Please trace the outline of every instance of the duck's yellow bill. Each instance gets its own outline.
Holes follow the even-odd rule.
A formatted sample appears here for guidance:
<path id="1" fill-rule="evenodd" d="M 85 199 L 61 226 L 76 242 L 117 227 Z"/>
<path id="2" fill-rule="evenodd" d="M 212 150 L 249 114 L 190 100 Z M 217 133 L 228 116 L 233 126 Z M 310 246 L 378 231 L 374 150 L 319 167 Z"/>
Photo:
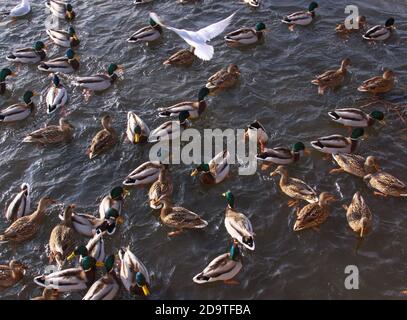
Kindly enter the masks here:
<path id="1" fill-rule="evenodd" d="M 9 75 L 12 77 L 18 76 L 17 75 L 17 73 L 13 72 Z"/>
<path id="2" fill-rule="evenodd" d="M 96 263 L 96 267 L 104 267 L 104 262 L 98 261 Z"/>
<path id="3" fill-rule="evenodd" d="M 67 258 L 68 261 L 70 261 L 75 258 L 76 255 L 73 251 Z"/>
<path id="4" fill-rule="evenodd" d="M 121 216 L 119 216 L 116 220 L 117 223 L 119 224 L 123 224 L 124 222 L 124 218 Z"/>
<path id="5" fill-rule="evenodd" d="M 194 169 L 191 174 L 192 177 L 198 175 L 198 170 L 196 169 Z"/>
<path id="6" fill-rule="evenodd" d="M 140 137 L 141 139 L 140 134 L 136 133 L 134 136 L 134 141 L 135 143 L 139 143 L 140 141 Z"/>
<path id="7" fill-rule="evenodd" d="M 222 196 L 226 197 L 226 193 L 222 193 Z"/>
<path id="8" fill-rule="evenodd" d="M 149 296 L 150 294 L 150 292 L 147 286 L 148 285 L 144 285 L 140 288 L 142 288 L 143 293 L 145 296 Z"/>
<path id="9" fill-rule="evenodd" d="M 73 16 L 72 12 L 67 11 L 66 14 L 67 17 L 70 21 L 73 17 Z"/>

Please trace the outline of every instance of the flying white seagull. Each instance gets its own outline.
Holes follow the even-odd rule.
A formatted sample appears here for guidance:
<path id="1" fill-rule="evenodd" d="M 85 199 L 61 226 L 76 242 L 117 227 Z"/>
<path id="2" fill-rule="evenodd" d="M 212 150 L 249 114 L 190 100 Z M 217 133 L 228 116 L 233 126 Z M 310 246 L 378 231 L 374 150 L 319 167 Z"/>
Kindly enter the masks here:
<path id="1" fill-rule="evenodd" d="M 236 13 L 236 12 L 231 15 L 225 19 L 218 22 L 210 25 L 197 31 L 193 31 L 175 28 L 164 24 L 156 13 L 150 11 L 150 17 L 158 24 L 165 28 L 174 32 L 190 45 L 194 49 L 193 53 L 199 58 L 206 61 L 211 60 L 213 56 L 214 52 L 213 46 L 207 44 L 207 42 L 221 34 L 226 28 L 230 23 Z"/>

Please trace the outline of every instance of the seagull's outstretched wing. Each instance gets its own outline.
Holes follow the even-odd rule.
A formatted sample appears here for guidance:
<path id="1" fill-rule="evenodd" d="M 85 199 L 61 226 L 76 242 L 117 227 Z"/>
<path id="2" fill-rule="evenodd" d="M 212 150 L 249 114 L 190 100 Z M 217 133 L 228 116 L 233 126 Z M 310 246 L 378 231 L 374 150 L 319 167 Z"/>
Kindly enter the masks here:
<path id="1" fill-rule="evenodd" d="M 196 32 L 183 29 L 178 29 L 164 24 L 161 20 L 158 15 L 151 11 L 150 17 L 157 23 L 163 27 L 170 30 L 174 32 L 195 49 L 194 54 L 199 58 L 206 61 L 212 59 L 214 52 L 214 48 L 210 45 L 206 44 L 206 42 L 221 34 L 230 23 L 233 17 L 236 13 L 223 20 L 208 26 Z"/>

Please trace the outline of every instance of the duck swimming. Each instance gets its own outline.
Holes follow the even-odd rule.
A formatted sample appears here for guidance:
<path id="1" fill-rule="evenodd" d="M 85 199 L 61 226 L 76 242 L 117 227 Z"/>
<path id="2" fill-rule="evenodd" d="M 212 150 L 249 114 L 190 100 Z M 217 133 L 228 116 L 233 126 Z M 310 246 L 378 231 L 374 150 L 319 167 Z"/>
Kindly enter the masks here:
<path id="1" fill-rule="evenodd" d="M 30 91 L 25 91 L 23 98 L 24 103 L 18 103 L 10 106 L 0 111 L 0 122 L 7 123 L 21 121 L 26 119 L 35 112 L 35 106 L 32 98 L 38 95 L 34 92 Z"/>

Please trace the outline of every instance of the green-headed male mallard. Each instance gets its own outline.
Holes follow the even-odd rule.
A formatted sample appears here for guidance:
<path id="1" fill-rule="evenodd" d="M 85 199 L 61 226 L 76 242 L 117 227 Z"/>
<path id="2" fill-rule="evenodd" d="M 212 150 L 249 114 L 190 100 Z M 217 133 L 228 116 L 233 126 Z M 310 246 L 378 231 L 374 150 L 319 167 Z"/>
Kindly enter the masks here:
<path id="1" fill-rule="evenodd" d="M 118 253 L 120 261 L 120 278 L 123 285 L 128 292 L 132 295 L 136 295 L 141 294 L 145 296 L 150 295 L 150 291 L 151 281 L 150 275 L 147 269 L 140 259 L 137 258 L 131 251 L 129 247 L 125 248 L 121 248 Z"/>
<path id="2" fill-rule="evenodd" d="M 297 217 L 294 226 L 293 231 L 300 231 L 305 229 L 312 228 L 317 230 L 320 225 L 325 222 L 329 215 L 329 203 L 336 200 L 334 196 L 326 192 L 322 192 L 319 197 L 318 201 L 314 203 L 310 203 L 301 209 L 297 208 Z"/>
<path id="3" fill-rule="evenodd" d="M 54 16 L 60 19 L 63 19 L 68 21 L 72 21 L 76 17 L 76 13 L 73 11 L 73 7 L 71 3 L 68 2 L 70 1 L 56 0 L 46 0 L 46 5 Z"/>
<path id="4" fill-rule="evenodd" d="M 46 48 L 45 44 L 41 41 L 37 41 L 32 48 L 27 48 L 17 49 L 7 56 L 6 55 L 6 60 L 12 62 L 28 64 L 32 64 L 37 63 L 45 59 L 46 57 L 46 51 L 43 49 Z"/>
<path id="5" fill-rule="evenodd" d="M 92 140 L 87 152 L 90 160 L 109 150 L 114 147 L 118 143 L 118 139 L 116 131 L 112 126 L 112 119 L 110 115 L 105 115 L 101 120 L 101 122 L 103 129 L 96 134 Z"/>
<path id="6" fill-rule="evenodd" d="M 240 75 L 240 71 L 237 65 L 231 63 L 226 69 L 222 69 L 217 72 L 208 79 L 206 86 L 210 91 L 210 94 L 215 95 L 219 93 L 224 90 L 228 89 L 234 86 L 238 81 Z"/>
<path id="7" fill-rule="evenodd" d="M 368 127 L 373 125 L 377 121 L 384 121 L 384 116 L 383 112 L 377 110 L 372 112 L 368 114 L 361 110 L 356 108 L 344 108 L 342 109 L 337 109 L 328 113 L 328 114 L 334 122 L 340 123 L 348 127 Z"/>
<path id="8" fill-rule="evenodd" d="M 80 42 L 75 30 L 72 26 L 70 26 L 67 31 L 63 30 L 51 29 L 47 29 L 46 32 L 53 42 L 58 45 L 64 47 L 69 48 L 74 48 L 79 46 Z"/>
<path id="9" fill-rule="evenodd" d="M 159 115 L 160 117 L 179 116 L 182 111 L 185 111 L 189 113 L 188 119 L 197 119 L 205 110 L 207 105 L 205 101 L 205 97 L 209 94 L 209 88 L 204 87 L 199 90 L 198 95 L 198 101 L 186 101 L 167 107 L 158 109 Z"/>
<path id="10" fill-rule="evenodd" d="M 155 182 L 158 178 L 160 171 L 163 167 L 162 163 L 156 162 L 151 162 L 149 161 L 142 164 L 132 171 L 126 178 L 123 182 L 123 185 L 128 187 L 139 186 L 146 186 L 151 184 Z"/>
<path id="11" fill-rule="evenodd" d="M 281 21 L 284 23 L 289 25 L 289 30 L 293 31 L 295 26 L 297 25 L 301 25 L 303 26 L 308 25 L 312 22 L 315 17 L 315 9 L 319 7 L 317 3 L 315 2 L 311 2 L 309 6 L 307 11 L 296 12 L 284 17 Z"/>
<path id="12" fill-rule="evenodd" d="M 168 169 L 168 166 L 164 166 L 160 171 L 158 178 L 151 186 L 148 193 L 149 200 L 149 204 L 151 208 L 156 210 L 160 209 L 164 206 L 161 201 L 164 197 L 170 199 L 172 195 L 173 189 L 173 184 L 171 175 Z"/>
<path id="13" fill-rule="evenodd" d="M 0 243 L 14 243 L 18 244 L 31 239 L 35 236 L 40 229 L 47 209 L 51 205 L 55 203 L 55 201 L 49 198 L 40 198 L 40 200 L 37 208 L 32 214 L 21 217 L 14 221 L 0 236 Z"/>
<path id="14" fill-rule="evenodd" d="M 133 112 L 129 111 L 127 115 L 127 120 L 126 137 L 129 142 L 133 144 L 137 144 L 139 143 L 146 142 L 149 136 L 150 132 L 150 130 L 148 126 L 138 115 Z"/>
<path id="15" fill-rule="evenodd" d="M 274 164 L 279 165 L 286 165 L 294 163 L 298 161 L 304 155 L 308 155 L 309 151 L 302 142 L 295 143 L 291 149 L 287 147 L 264 148 L 263 151 L 256 155 L 256 159 L 267 163 L 262 167 L 262 171 L 267 169 Z"/>
<path id="16" fill-rule="evenodd" d="M 250 250 L 254 250 L 255 248 L 254 234 L 251 222 L 247 216 L 235 210 L 234 204 L 235 200 L 234 195 L 230 191 L 226 191 L 228 192 L 221 194 L 226 197 L 227 203 L 225 214 L 225 218 L 224 223 L 227 231 L 233 239 L 237 240 L 240 243 L 246 248 Z"/>
<path id="17" fill-rule="evenodd" d="M 206 164 L 206 163 L 201 164 L 196 168 L 192 171 L 191 176 L 201 175 L 198 177 L 202 183 L 209 185 L 214 184 L 218 184 L 225 180 L 230 172 L 230 166 L 229 162 L 230 158 L 230 154 L 228 150 L 224 150 L 219 153 L 212 159 Z"/>
<path id="18" fill-rule="evenodd" d="M 108 210 L 112 208 L 116 210 L 121 216 L 122 209 L 124 202 L 125 196 L 129 195 L 129 191 L 128 191 L 120 186 L 117 186 L 112 189 L 109 193 L 109 194 L 104 197 L 100 203 L 99 208 L 99 214 L 100 218 L 105 219 L 107 214 Z"/>
<path id="19" fill-rule="evenodd" d="M 51 232 L 49 242 L 49 251 L 50 249 L 49 258 L 50 262 L 56 261 L 59 269 L 61 269 L 69 253 L 73 250 L 75 239 L 76 234 L 72 224 L 72 215 L 75 205 L 72 204 L 67 206 L 62 215 L 63 219 L 61 223 L 54 227 Z"/>
<path id="20" fill-rule="evenodd" d="M 23 264 L 20 262 L 15 260 L 11 260 L 8 265 L 0 265 L 0 291 L 13 286 L 23 278 L 26 272 L 27 267 Z"/>
<path id="21" fill-rule="evenodd" d="M 12 72 L 9 68 L 3 68 L 0 72 L 0 95 L 3 95 L 6 91 L 6 78 L 9 76 L 14 77 L 12 76 L 16 76 L 16 74 Z"/>
<path id="22" fill-rule="evenodd" d="M 377 162 L 376 158 L 372 156 L 368 156 L 366 159 L 360 155 L 343 153 L 341 154 L 334 154 L 333 158 L 340 168 L 331 169 L 330 173 L 346 172 L 351 174 L 362 178 L 373 171 L 377 166 Z"/>
<path id="23" fill-rule="evenodd" d="M 311 83 L 318 86 L 318 94 L 323 96 L 328 88 L 334 89 L 342 85 L 344 81 L 347 74 L 347 69 L 351 64 L 350 58 L 345 58 L 347 59 L 342 60 L 341 67 L 335 70 L 329 70 L 320 75 L 317 76 L 316 79 L 312 80 Z"/>
<path id="24" fill-rule="evenodd" d="M 68 94 L 66 88 L 61 84 L 60 79 L 56 74 L 53 77 L 51 86 L 50 87 L 47 94 L 46 99 L 47 110 L 47 114 L 51 114 L 57 110 L 59 108 L 64 108 L 68 100 Z"/>
<path id="25" fill-rule="evenodd" d="M 83 300 L 112 300 L 116 297 L 119 292 L 120 288 L 118 278 L 116 273 L 114 269 L 115 265 L 115 255 L 109 255 L 105 260 L 104 265 L 106 274 L 98 280 L 91 286 L 86 294 L 83 298 Z"/>
<path id="26" fill-rule="evenodd" d="M 7 206 L 5 213 L 5 216 L 8 221 L 13 221 L 31 213 L 31 191 L 29 183 L 23 183 L 20 187 L 20 192 L 16 194 Z"/>
<path id="27" fill-rule="evenodd" d="M 352 230 L 358 234 L 362 238 L 371 231 L 373 223 L 373 217 L 371 212 L 363 197 L 361 195 L 359 191 L 354 194 L 354 195 L 350 206 L 343 206 L 346 211 L 346 215 L 348 223 Z"/>
<path id="28" fill-rule="evenodd" d="M 54 144 L 63 142 L 67 143 L 73 138 L 74 128 L 66 118 L 60 118 L 59 125 L 49 125 L 39 129 L 27 135 L 23 140 L 23 142 L 30 143 L 36 143 L 44 145 Z"/>
<path id="29" fill-rule="evenodd" d="M 76 246 L 74 250 L 67 256 L 67 260 L 70 261 L 74 259 L 75 257 L 79 257 L 80 262 L 84 257 L 89 256 L 93 257 L 96 261 L 96 266 L 102 266 L 106 256 L 105 253 L 105 246 L 103 237 L 107 231 L 102 231 L 98 228 L 96 231 L 94 236 L 90 239 L 86 245 L 82 245 Z"/>
<path id="30" fill-rule="evenodd" d="M 131 35 L 127 40 L 127 42 L 131 43 L 142 42 L 149 42 L 157 40 L 161 37 L 162 33 L 162 27 L 158 24 L 152 19 L 150 18 L 149 22 L 149 26 L 144 27 L 140 29 Z"/>
<path id="31" fill-rule="evenodd" d="M 255 25 L 255 28 L 247 28 L 247 27 L 239 29 L 227 34 L 224 38 L 227 44 L 232 47 L 237 47 L 241 46 L 252 45 L 261 42 L 264 38 L 264 32 L 266 31 L 266 27 L 264 23 L 260 22 Z"/>
<path id="32" fill-rule="evenodd" d="M 188 122 L 187 121 L 190 117 L 190 112 L 185 110 L 179 112 L 178 121 L 168 121 L 162 124 L 150 132 L 150 135 L 147 142 L 153 143 L 161 141 L 171 140 L 179 138 L 181 136 L 182 130 L 188 126 Z"/>
<path id="33" fill-rule="evenodd" d="M 2 122 L 7 123 L 25 120 L 27 118 L 35 112 L 35 106 L 32 98 L 37 95 L 35 92 L 29 91 L 25 91 L 23 98 L 24 103 L 18 103 L 10 106 L 0 111 L 0 123 Z"/>
<path id="34" fill-rule="evenodd" d="M 168 236 L 174 236 L 179 234 L 185 229 L 200 229 L 205 228 L 208 224 L 208 222 L 204 220 L 197 214 L 186 209 L 182 207 L 173 207 L 169 199 L 161 199 L 163 206 L 160 213 L 160 218 L 163 224 L 171 228 L 177 229 L 176 231 L 170 232 L 169 231 Z"/>
<path id="35" fill-rule="evenodd" d="M 358 87 L 358 91 L 371 93 L 375 95 L 378 94 L 386 93 L 392 90 L 394 86 L 395 83 L 394 72 L 390 70 L 386 70 L 383 74 L 382 76 L 377 76 L 369 79 L 365 81 Z"/>
<path id="36" fill-rule="evenodd" d="M 319 138 L 315 141 L 311 141 L 311 146 L 317 150 L 324 153 L 331 154 L 348 153 L 352 153 L 356 148 L 358 144 L 358 139 L 364 135 L 364 131 L 363 128 L 354 128 L 350 137 L 346 137 L 337 134 Z"/>
<path id="37" fill-rule="evenodd" d="M 288 203 L 289 206 L 298 206 L 301 199 L 310 203 L 314 203 L 318 202 L 318 197 L 315 190 L 303 181 L 299 179 L 290 177 L 288 176 L 288 172 L 281 164 L 269 175 L 272 176 L 280 175 L 279 185 L 282 191 L 292 199 Z"/>
<path id="38" fill-rule="evenodd" d="M 384 26 L 380 25 L 377 25 L 369 29 L 363 36 L 364 39 L 372 41 L 383 41 L 388 39 L 392 34 L 392 32 L 395 28 L 394 26 L 395 20 L 394 18 L 390 18 L 386 21 Z"/>
<path id="39" fill-rule="evenodd" d="M 79 59 L 73 50 L 70 48 L 66 51 L 65 56 L 46 61 L 42 61 L 38 66 L 38 70 L 46 72 L 57 73 L 71 73 L 78 70 L 80 66 Z"/>
<path id="40" fill-rule="evenodd" d="M 224 254 L 220 255 L 211 261 L 205 269 L 194 277 L 193 280 L 196 283 L 201 284 L 218 281 L 223 281 L 226 283 L 235 283 L 234 281 L 230 281 L 241 271 L 242 265 L 240 251 L 238 246 L 238 242 L 235 238 L 229 252 Z"/>

